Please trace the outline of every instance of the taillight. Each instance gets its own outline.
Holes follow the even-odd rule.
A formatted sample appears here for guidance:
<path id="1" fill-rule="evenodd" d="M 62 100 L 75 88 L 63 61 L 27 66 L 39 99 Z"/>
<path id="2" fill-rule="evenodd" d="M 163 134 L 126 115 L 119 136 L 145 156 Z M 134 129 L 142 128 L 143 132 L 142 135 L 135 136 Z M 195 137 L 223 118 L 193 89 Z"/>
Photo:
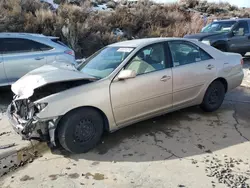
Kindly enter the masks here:
<path id="1" fill-rule="evenodd" d="M 245 64 L 244 63 L 244 61 L 242 57 L 241 59 L 241 65 Z"/>
<path id="2" fill-rule="evenodd" d="M 73 50 L 67 50 L 65 51 L 63 52 L 69 55 L 75 56 L 75 54 Z"/>

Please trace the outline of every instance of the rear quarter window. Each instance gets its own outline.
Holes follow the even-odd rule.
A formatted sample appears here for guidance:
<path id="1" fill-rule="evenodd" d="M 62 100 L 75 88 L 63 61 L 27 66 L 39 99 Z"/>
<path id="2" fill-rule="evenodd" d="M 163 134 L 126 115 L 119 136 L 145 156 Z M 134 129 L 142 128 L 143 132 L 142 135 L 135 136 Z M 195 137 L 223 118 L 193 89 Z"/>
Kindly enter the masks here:
<path id="1" fill-rule="evenodd" d="M 212 59 L 212 58 L 208 53 L 201 49 L 200 50 L 201 60 L 203 61 Z"/>

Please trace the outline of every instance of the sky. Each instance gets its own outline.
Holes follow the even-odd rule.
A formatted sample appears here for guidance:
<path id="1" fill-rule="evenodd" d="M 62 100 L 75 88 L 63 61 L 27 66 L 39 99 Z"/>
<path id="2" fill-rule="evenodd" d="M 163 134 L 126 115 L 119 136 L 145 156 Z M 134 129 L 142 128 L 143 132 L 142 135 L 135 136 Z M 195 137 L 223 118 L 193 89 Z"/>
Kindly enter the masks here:
<path id="1" fill-rule="evenodd" d="M 234 5 L 236 5 L 240 7 L 250 7 L 250 0 L 206 0 L 209 2 L 219 2 L 217 3 L 222 2 L 228 2 Z M 154 0 L 157 2 L 165 3 L 172 2 L 176 2 L 179 0 Z"/>

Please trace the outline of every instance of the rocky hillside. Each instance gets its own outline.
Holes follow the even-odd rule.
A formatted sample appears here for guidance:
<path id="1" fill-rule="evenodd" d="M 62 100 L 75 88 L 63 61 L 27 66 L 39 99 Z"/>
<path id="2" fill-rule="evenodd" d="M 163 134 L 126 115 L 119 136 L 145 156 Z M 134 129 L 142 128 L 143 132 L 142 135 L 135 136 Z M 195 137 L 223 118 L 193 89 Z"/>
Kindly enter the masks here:
<path id="1" fill-rule="evenodd" d="M 203 15 L 208 17 L 208 22 L 217 17 L 250 17 L 250 13 L 249 9 L 243 9 L 224 3 L 217 4 L 204 1 L 192 0 L 183 0 L 178 4 L 171 4 L 163 5 L 154 3 L 150 1 L 127 1 L 123 0 L 119 1 L 107 0 L 54 0 L 53 3 L 56 7 L 49 4 L 52 0 L 45 1 L 35 0 L 0 0 L 0 32 L 27 32 L 42 33 L 46 35 L 53 35 L 61 37 L 61 39 L 76 51 L 77 56 L 82 57 L 88 56 L 97 50 L 106 45 L 117 41 L 135 38 L 167 36 L 182 36 L 188 33 L 193 33 L 197 32 L 203 27 L 204 23 Z"/>

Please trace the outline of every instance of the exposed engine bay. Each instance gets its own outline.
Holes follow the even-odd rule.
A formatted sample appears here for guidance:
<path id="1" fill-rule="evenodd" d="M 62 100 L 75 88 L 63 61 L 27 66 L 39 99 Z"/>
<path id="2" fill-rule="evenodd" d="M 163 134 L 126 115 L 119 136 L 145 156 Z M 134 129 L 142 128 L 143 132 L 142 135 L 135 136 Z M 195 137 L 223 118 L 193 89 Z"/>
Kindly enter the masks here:
<path id="1" fill-rule="evenodd" d="M 9 117 L 16 132 L 21 135 L 23 139 L 30 140 L 30 139 L 42 141 L 48 141 L 54 145 L 55 145 L 55 130 L 60 117 L 56 117 L 52 119 L 39 119 L 36 115 L 44 109 L 48 104 L 45 103 L 41 104 L 36 103 L 37 100 L 41 99 L 60 92 L 79 86 L 93 82 L 93 80 L 85 79 L 77 80 L 66 81 L 54 83 L 50 83 L 35 89 L 33 95 L 28 98 L 23 99 L 19 99 L 17 95 L 14 95 L 13 101 L 9 107 L 8 112 Z"/>

